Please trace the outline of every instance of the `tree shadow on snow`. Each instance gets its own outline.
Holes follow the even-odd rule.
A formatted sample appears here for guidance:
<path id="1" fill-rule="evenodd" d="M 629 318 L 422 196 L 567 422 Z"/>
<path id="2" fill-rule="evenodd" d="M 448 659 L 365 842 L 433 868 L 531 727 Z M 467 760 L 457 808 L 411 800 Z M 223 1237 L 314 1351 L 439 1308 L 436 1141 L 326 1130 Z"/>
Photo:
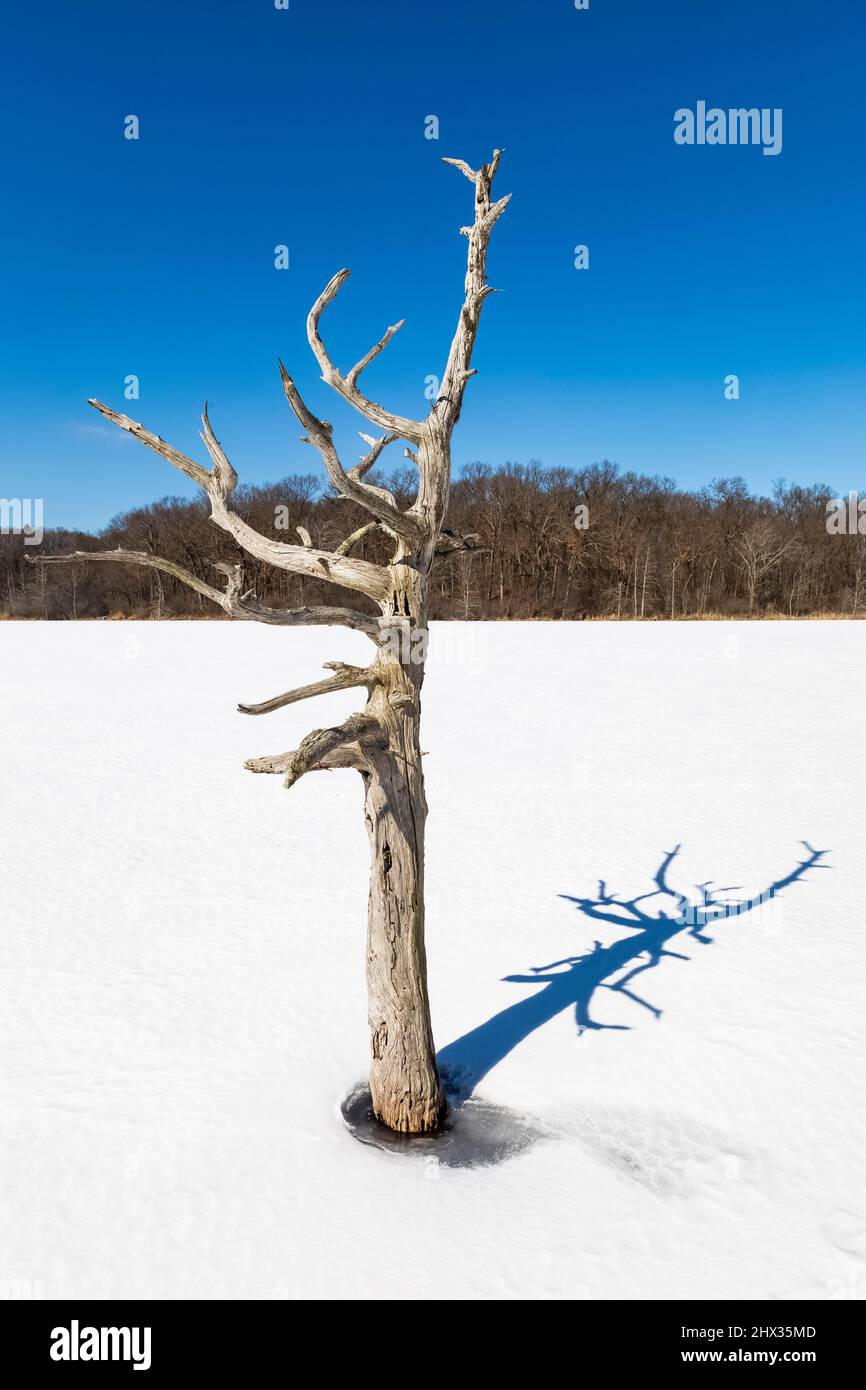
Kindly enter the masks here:
<path id="1" fill-rule="evenodd" d="M 506 976 L 507 982 L 541 984 L 541 990 L 503 1010 L 441 1050 L 437 1057 L 450 1106 L 459 1106 L 471 1096 L 479 1082 L 521 1042 L 566 1009 L 574 1008 L 578 1034 L 588 1030 L 627 1030 L 627 1025 L 599 1023 L 589 1012 L 602 988 L 623 995 L 658 1019 L 662 1012 L 632 986 L 637 977 L 656 968 L 666 956 L 685 962 L 691 958 L 668 945 L 677 937 L 682 945 L 690 939 L 705 947 L 715 940 L 704 929 L 710 924 L 741 916 L 798 882 L 812 868 L 829 868 L 819 862 L 827 851 L 815 850 L 803 840 L 808 857 L 754 898 L 735 900 L 722 895 L 741 890 L 733 887 L 712 888 L 712 880 L 697 886 L 697 902 L 668 885 L 667 874 L 681 846 L 665 853 L 654 876 L 655 888 L 630 900 L 617 900 L 601 879 L 595 899 L 560 895 L 588 918 L 611 927 L 623 927 L 631 933 L 606 946 L 596 939 L 591 950 L 542 966 L 531 967 L 529 973 Z M 659 897 L 670 901 L 673 911 L 665 911 L 663 901 L 656 912 L 641 905 Z"/>

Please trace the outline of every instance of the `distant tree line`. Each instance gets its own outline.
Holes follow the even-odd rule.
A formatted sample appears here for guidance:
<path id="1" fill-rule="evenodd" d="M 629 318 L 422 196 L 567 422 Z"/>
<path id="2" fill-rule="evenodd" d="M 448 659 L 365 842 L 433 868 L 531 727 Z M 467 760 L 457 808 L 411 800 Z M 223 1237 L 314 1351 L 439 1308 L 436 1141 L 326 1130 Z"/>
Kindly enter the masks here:
<path id="1" fill-rule="evenodd" d="M 717 481 L 697 491 L 684 491 L 667 478 L 641 476 L 605 462 L 584 469 L 546 468 L 540 465 L 468 466 L 453 487 L 447 525 L 457 535 L 477 534 L 477 550 L 439 559 L 431 596 L 432 617 L 458 620 L 603 617 L 800 616 L 823 612 L 857 616 L 866 612 L 866 534 L 828 535 L 825 507 L 836 494 L 831 487 L 777 484 L 770 498 L 753 496 L 741 478 Z M 213 617 L 219 613 L 208 601 L 160 572 L 139 567 L 85 564 L 46 569 L 26 562 L 38 551 L 16 535 L 0 536 L 0 615 L 51 619 Z M 214 584 L 213 561 L 241 559 L 226 536 L 209 522 L 206 503 L 169 497 L 118 516 L 99 535 L 59 529 L 45 531 L 42 553 L 119 547 L 158 553 Z M 290 543 L 299 543 L 296 527 L 305 527 L 316 548 L 332 549 L 367 519 L 355 505 L 324 491 L 317 477 L 292 476 L 277 484 L 238 490 L 236 509 L 261 532 Z M 260 566 L 246 557 L 246 586 L 267 604 L 291 607 L 338 600 L 339 591 L 329 584 Z M 389 556 L 389 537 L 373 530 L 358 543 L 353 553 L 381 561 Z M 406 468 L 381 479 L 405 506 L 413 497 L 414 472 Z"/>

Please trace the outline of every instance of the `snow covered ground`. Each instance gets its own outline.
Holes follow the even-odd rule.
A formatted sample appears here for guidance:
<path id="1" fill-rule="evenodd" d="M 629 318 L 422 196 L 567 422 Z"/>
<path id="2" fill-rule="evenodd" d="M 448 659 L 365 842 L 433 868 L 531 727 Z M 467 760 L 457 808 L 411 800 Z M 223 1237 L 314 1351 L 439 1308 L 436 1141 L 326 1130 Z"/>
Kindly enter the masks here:
<path id="1" fill-rule="evenodd" d="M 340 1102 L 364 1075 L 367 1038 L 363 973 L 367 849 L 356 773 L 312 774 L 290 792 L 241 768 L 358 706 L 356 691 L 298 705 L 254 721 L 234 711 L 314 678 L 323 660 L 366 656 L 360 635 L 228 623 L 0 623 L 0 1293 L 33 1289 L 47 1298 L 827 1298 L 866 1297 L 866 1096 L 864 1096 L 864 623 L 512 624 L 439 627 L 426 683 L 430 996 L 438 1045 L 478 1094 L 542 1136 L 519 1155 L 485 1167 L 451 1167 L 434 1156 L 395 1156 L 357 1143 L 343 1124 Z M 619 905 L 651 891 L 667 850 L 670 884 L 701 902 L 694 885 L 712 880 L 742 902 L 789 878 L 770 901 L 694 930 L 658 920 L 679 911 L 673 895 L 645 898 L 634 906 L 601 905 L 598 879 Z M 811 868 L 802 841 L 827 852 Z"/>

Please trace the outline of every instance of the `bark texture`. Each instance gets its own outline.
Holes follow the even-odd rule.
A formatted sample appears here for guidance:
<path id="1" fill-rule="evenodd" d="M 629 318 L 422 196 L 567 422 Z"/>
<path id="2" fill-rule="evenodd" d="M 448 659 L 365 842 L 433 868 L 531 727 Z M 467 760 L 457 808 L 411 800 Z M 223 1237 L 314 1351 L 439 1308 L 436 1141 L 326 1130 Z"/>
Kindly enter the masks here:
<path id="1" fill-rule="evenodd" d="M 436 1128 L 443 1112 L 443 1097 L 436 1063 L 427 988 L 424 930 L 424 835 L 427 810 L 419 744 L 420 682 L 407 679 L 397 662 L 386 662 L 383 669 L 383 682 L 370 702 L 379 701 L 378 717 L 388 732 L 388 746 L 367 750 L 364 811 L 371 849 L 371 874 L 368 910 L 367 961 L 368 1011 L 371 1038 L 370 1085 L 375 1113 L 394 1130 L 422 1133 Z"/>
<path id="2" fill-rule="evenodd" d="M 344 607 L 283 610 L 264 606 L 245 584 L 243 562 L 216 565 L 226 581 L 221 588 L 209 585 L 184 568 L 155 554 L 125 550 L 34 558 L 43 564 L 101 560 L 143 565 L 169 574 L 219 605 L 230 617 L 283 625 L 314 624 L 343 625 L 365 633 L 374 642 L 375 656 L 366 669 L 329 662 L 334 675 L 258 703 L 238 706 L 245 715 L 261 715 L 330 691 L 366 686 L 367 707 L 333 728 L 313 730 L 296 749 L 246 761 L 249 771 L 282 775 L 287 788 L 311 771 L 353 768 L 361 773 L 371 861 L 367 946 L 371 1094 L 376 1115 L 389 1127 L 409 1134 L 430 1132 L 440 1124 L 445 1103 L 436 1062 L 428 996 L 424 932 L 424 836 L 427 811 L 420 745 L 420 700 L 427 649 L 429 581 L 435 558 L 477 548 L 477 537 L 442 532 L 449 499 L 451 435 L 461 413 L 482 306 L 493 290 L 485 283 L 488 237 L 510 199 L 490 200 L 501 152 L 495 150 L 491 161 L 475 170 L 461 160 L 447 160 L 471 181 L 475 189 L 474 221 L 460 230 L 469 239 L 464 299 L 442 376 L 439 395 L 425 419 L 416 420 L 393 413 L 369 398 L 358 385 L 361 376 L 403 325 L 392 325 L 346 374 L 335 367 L 322 338 L 320 320 L 351 273 L 344 268 L 334 276 L 311 309 L 307 323 L 308 340 L 327 384 L 383 432 L 382 436 L 361 435 L 367 449 L 356 466 L 345 469 L 334 446 L 332 426 L 311 413 L 288 370 L 280 363 L 283 390 L 309 444 L 317 449 L 334 490 L 366 509 L 372 519 L 330 551 L 314 549 L 308 532 L 299 526 L 300 544 L 287 544 L 259 534 L 231 508 L 238 476 L 214 434 L 204 405 L 202 439 L 213 463 L 210 469 L 183 455 L 145 427 L 95 400 L 89 403 L 199 484 L 210 500 L 211 520 L 234 538 L 241 552 L 259 562 L 365 594 L 379 609 L 374 615 Z M 413 504 L 402 510 L 389 490 L 364 480 L 384 449 L 400 438 L 408 443 L 404 453 L 418 468 L 418 491 Z M 351 548 L 374 526 L 393 539 L 393 555 L 386 566 L 353 557 Z"/>

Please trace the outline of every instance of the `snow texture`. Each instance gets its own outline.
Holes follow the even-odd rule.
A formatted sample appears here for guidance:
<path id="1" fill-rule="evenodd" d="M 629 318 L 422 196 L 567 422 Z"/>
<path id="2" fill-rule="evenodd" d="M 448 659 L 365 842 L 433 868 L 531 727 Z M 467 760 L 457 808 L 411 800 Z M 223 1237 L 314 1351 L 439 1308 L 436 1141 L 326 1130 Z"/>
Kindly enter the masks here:
<path id="1" fill-rule="evenodd" d="M 280 751 L 358 707 L 359 692 L 343 692 L 251 720 L 234 708 L 313 679 L 325 659 L 364 660 L 369 646 L 359 634 L 210 623 L 0 623 L 2 916 L 0 1294 L 51 1298 L 450 1299 L 862 1298 L 866 1293 L 863 890 L 866 762 L 862 725 L 866 623 L 477 624 L 437 626 L 425 688 L 423 738 L 428 796 L 428 950 L 435 1035 L 453 1087 L 475 1095 L 462 1114 L 493 1128 L 484 1162 L 436 1144 L 389 1153 L 356 1140 L 340 1106 L 364 1078 L 368 1044 L 363 973 L 368 853 L 357 773 L 315 773 L 286 793 L 279 779 L 246 774 L 245 757 Z M 684 907 L 707 892 L 746 906 L 710 922 Z M 667 874 L 675 893 L 643 898 L 677 843 Z"/>

